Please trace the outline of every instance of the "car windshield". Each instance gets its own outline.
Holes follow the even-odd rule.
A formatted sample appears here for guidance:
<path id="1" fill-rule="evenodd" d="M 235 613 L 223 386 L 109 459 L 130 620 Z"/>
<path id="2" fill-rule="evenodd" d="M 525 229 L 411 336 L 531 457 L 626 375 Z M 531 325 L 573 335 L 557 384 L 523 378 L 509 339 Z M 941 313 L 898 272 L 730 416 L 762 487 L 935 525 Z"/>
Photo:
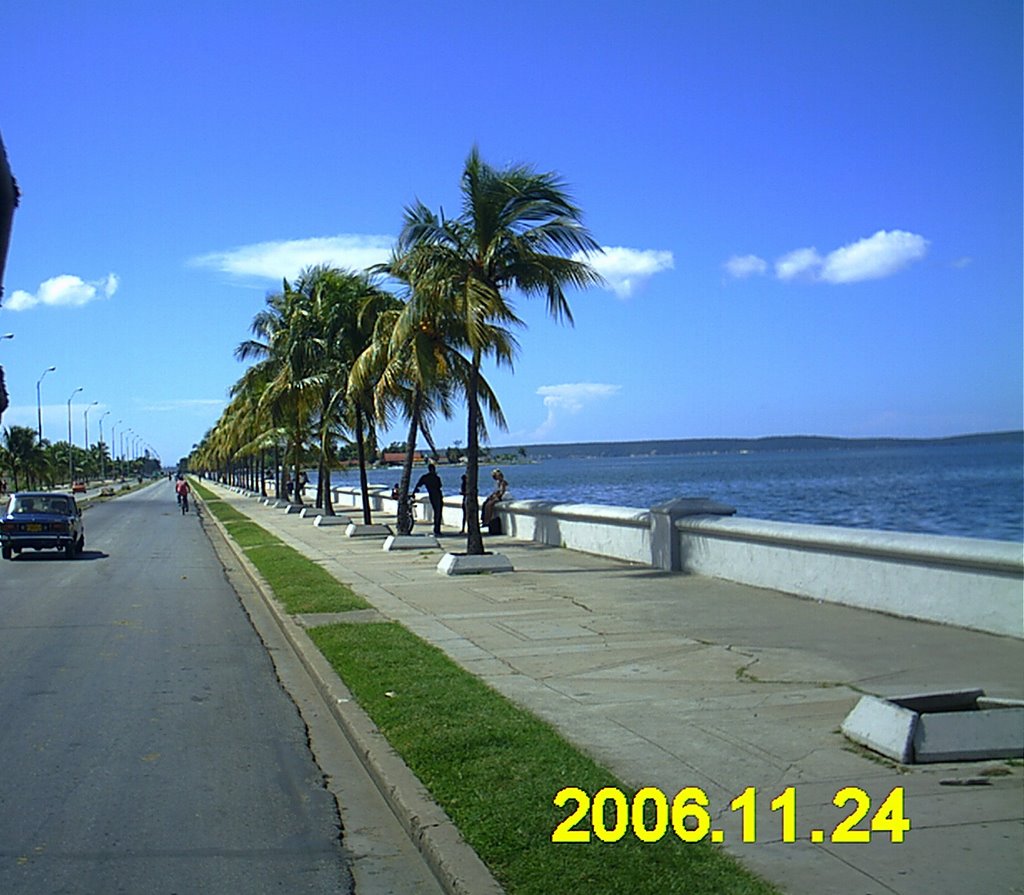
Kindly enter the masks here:
<path id="1" fill-rule="evenodd" d="M 61 496 L 35 495 L 27 496 L 16 495 L 12 499 L 8 511 L 12 514 L 25 514 L 34 513 L 64 515 L 70 515 L 70 502 L 67 497 Z"/>

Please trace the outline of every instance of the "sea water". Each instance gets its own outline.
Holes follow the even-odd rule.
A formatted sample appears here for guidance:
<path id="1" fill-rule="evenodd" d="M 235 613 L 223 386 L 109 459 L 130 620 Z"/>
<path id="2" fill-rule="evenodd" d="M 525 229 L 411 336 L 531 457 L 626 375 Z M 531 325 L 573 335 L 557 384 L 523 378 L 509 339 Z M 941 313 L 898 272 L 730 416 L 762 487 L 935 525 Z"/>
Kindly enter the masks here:
<path id="1" fill-rule="evenodd" d="M 503 465 L 511 499 L 539 499 L 563 503 L 586 503 L 645 508 L 679 497 L 707 497 L 736 508 L 738 517 L 1024 542 L 1024 442 L 997 440 L 989 441 L 932 443 L 698 454 L 552 459 Z M 462 466 L 438 466 L 446 496 L 458 496 Z M 370 482 L 390 487 L 400 479 L 400 469 L 371 469 Z M 358 486 L 358 471 L 349 470 L 332 474 L 334 485 Z M 481 463 L 480 486 L 484 496 L 489 490 L 491 464 Z M 413 484 L 425 469 L 415 468 Z"/>

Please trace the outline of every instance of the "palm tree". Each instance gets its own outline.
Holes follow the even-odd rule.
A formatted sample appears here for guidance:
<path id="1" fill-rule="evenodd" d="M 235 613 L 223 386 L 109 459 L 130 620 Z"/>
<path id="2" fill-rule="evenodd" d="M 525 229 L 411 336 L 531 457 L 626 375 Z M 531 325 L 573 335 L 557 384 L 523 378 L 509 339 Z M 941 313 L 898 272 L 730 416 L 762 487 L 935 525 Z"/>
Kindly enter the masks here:
<path id="1" fill-rule="evenodd" d="M 36 430 L 31 427 L 14 425 L 5 429 L 3 435 L 4 462 L 11 472 L 15 492 L 20 488 L 19 475 L 24 477 L 27 485 L 42 481 L 46 471 L 46 457 L 43 446 L 38 443 Z"/>
<path id="2" fill-rule="evenodd" d="M 473 371 L 462 350 L 467 345 L 462 319 L 452 314 L 452 305 L 436 292 L 414 286 L 416 265 L 411 253 L 403 256 L 393 252 L 391 259 L 376 269 L 405 284 L 408 299 L 404 305 L 379 317 L 373 341 L 357 362 L 352 375 L 357 382 L 375 383 L 374 397 L 380 418 L 386 422 L 396 408 L 409 424 L 402 474 L 399 485 L 398 534 L 410 534 L 413 523 L 409 493 L 417 434 L 422 432 L 435 456 L 437 452 L 431 434 L 431 426 L 439 413 L 449 420 L 454 414 L 454 400 L 464 394 Z M 504 418 L 496 397 L 488 384 L 481 377 L 479 390 L 492 418 L 504 426 Z M 501 341 L 496 333 L 492 341 Z"/>
<path id="3" fill-rule="evenodd" d="M 302 464 L 303 448 L 308 430 L 309 410 L 308 388 L 305 381 L 311 370 L 310 360 L 311 340 L 315 334 L 310 321 L 308 296 L 294 290 L 285 279 L 282 292 L 266 297 L 266 307 L 255 315 L 250 329 L 257 338 L 241 343 L 234 353 L 239 360 L 257 359 L 254 376 L 265 383 L 259 402 L 260 409 L 268 412 L 275 425 L 280 426 L 286 434 L 286 457 L 289 449 L 292 453 L 293 477 L 292 503 L 303 504 L 298 485 Z"/>
<path id="4" fill-rule="evenodd" d="M 484 552 L 478 510 L 479 448 L 482 425 L 480 401 L 481 366 L 485 357 L 512 366 L 515 344 L 509 337 L 510 328 L 521 324 L 507 291 L 514 289 L 528 296 L 544 295 L 550 316 L 571 323 L 573 317 L 563 290 L 567 287 L 586 288 L 603 280 L 583 258 L 601 249 L 583 225 L 581 210 L 572 202 L 557 174 L 536 172 L 523 165 L 497 170 L 482 161 L 475 146 L 467 159 L 461 179 L 462 209 L 454 220 L 436 216 L 419 201 L 407 208 L 397 247 L 398 254 L 409 256 L 414 280 L 428 291 L 446 298 L 452 314 L 460 319 L 470 359 L 470 373 L 466 386 L 468 421 L 466 514 L 468 524 L 467 553 L 479 555 Z"/>
<path id="5" fill-rule="evenodd" d="M 351 387 L 350 374 L 357 358 L 371 340 L 375 316 L 399 305 L 397 299 L 373 283 L 367 274 L 323 266 L 318 266 L 304 270 L 294 284 L 296 290 L 308 297 L 308 316 L 307 377 L 300 385 L 308 390 L 311 401 L 315 402 L 320 447 L 318 485 L 318 502 L 329 516 L 334 514 L 330 493 L 330 469 L 336 457 L 335 446 L 338 437 L 346 430 L 353 431 L 359 445 L 364 514 L 366 523 L 371 522 L 366 473 L 365 429 L 373 424 L 372 410 L 368 419 L 364 392 Z"/>

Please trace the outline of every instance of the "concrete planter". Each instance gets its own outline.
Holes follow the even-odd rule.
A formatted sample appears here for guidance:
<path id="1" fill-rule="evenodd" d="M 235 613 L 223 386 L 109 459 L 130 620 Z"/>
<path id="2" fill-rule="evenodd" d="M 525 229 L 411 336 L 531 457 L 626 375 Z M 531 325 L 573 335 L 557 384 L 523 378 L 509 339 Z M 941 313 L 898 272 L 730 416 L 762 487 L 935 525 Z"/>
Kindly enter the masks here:
<path id="1" fill-rule="evenodd" d="M 475 555 L 446 553 L 437 566 L 437 572 L 446 575 L 481 574 L 515 571 L 510 561 L 505 555 L 489 553 L 482 555 Z"/>
<path id="2" fill-rule="evenodd" d="M 317 527 L 347 526 L 352 524 L 352 520 L 347 515 L 335 515 L 333 516 L 319 515 L 313 520 L 313 525 Z"/>
<path id="3" fill-rule="evenodd" d="M 386 537 L 392 534 L 390 527 L 383 524 L 358 524 L 351 521 L 346 529 L 345 533 L 346 537 L 352 538 L 365 537 Z"/>
<path id="4" fill-rule="evenodd" d="M 420 549 L 429 549 L 439 547 L 439 543 L 436 537 L 432 535 L 392 535 L 386 539 L 383 546 L 383 550 L 389 552 L 394 551 Z"/>
<path id="5" fill-rule="evenodd" d="M 1024 702 L 986 699 L 983 690 L 966 690 L 879 699 L 873 696 L 863 696 L 843 722 L 841 730 L 850 739 L 903 764 L 982 760 L 1024 757 Z"/>

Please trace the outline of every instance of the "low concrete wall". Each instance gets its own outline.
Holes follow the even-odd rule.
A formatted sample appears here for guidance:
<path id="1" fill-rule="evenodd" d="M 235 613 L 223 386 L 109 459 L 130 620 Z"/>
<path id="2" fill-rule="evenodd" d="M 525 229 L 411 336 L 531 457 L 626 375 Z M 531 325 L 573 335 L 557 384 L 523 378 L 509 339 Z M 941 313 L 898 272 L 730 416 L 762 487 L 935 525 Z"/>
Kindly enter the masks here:
<path id="1" fill-rule="evenodd" d="M 648 511 L 636 508 L 557 504 L 541 501 L 507 501 L 498 506 L 506 532 L 516 537 L 667 569 L 705 575 L 822 600 L 1024 639 L 1024 547 L 1008 542 L 774 522 L 726 516 L 728 508 L 717 507 L 713 514 L 700 514 L 701 500 L 679 515 L 679 503 Z"/>
<path id="2" fill-rule="evenodd" d="M 529 501 L 502 501 L 496 507 L 502 521 L 503 531 L 514 537 L 644 564 L 651 563 L 651 512 L 642 509 L 580 504 L 557 504 L 545 501 L 533 500 Z"/>
<path id="3" fill-rule="evenodd" d="M 1024 547 L 1007 542 L 787 523 L 738 518 L 720 519 L 696 518 L 675 521 L 683 570 L 862 608 L 1024 638 Z"/>

